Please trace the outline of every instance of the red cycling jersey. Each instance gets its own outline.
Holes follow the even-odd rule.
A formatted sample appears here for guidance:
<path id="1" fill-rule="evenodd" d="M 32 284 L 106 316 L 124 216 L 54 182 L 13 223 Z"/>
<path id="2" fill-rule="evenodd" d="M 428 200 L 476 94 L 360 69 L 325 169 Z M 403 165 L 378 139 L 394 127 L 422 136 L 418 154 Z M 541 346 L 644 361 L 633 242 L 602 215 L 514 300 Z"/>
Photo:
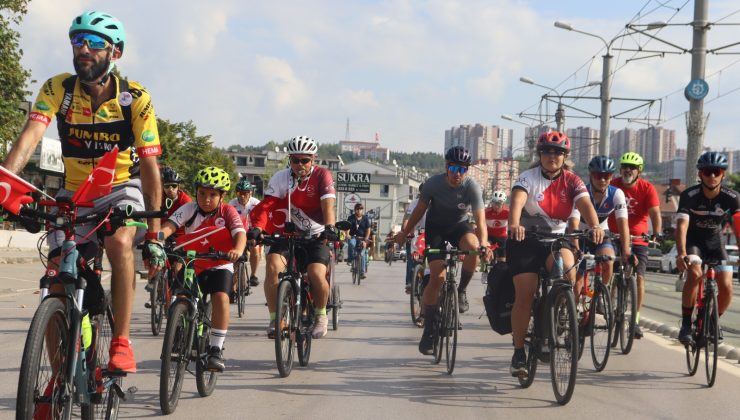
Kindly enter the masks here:
<path id="1" fill-rule="evenodd" d="M 505 204 L 498 213 L 491 207 L 485 209 L 485 217 L 489 238 L 506 238 L 507 234 L 509 210 Z"/>
<path id="2" fill-rule="evenodd" d="M 265 191 L 265 198 L 249 212 L 252 225 L 268 233 L 281 232 L 288 215 L 288 194 L 290 194 L 290 212 L 291 220 L 298 230 L 314 235 L 320 233 L 324 230 L 325 220 L 320 201 L 336 196 L 331 172 L 322 167 L 314 166 L 309 175 L 299 180 L 294 179 L 289 167 L 278 172 L 271 178 Z"/>
<path id="3" fill-rule="evenodd" d="M 648 231 L 648 209 L 659 206 L 660 204 L 657 192 L 651 183 L 641 178 L 638 179 L 631 188 L 625 188 L 621 177 L 612 180 L 611 184 L 621 189 L 624 193 L 627 205 L 628 215 L 628 223 L 630 235 L 635 236 L 647 235 Z M 614 213 L 609 216 L 608 222 L 610 231 L 618 232 Z M 634 245 L 647 245 L 647 241 L 637 239 L 632 241 Z"/>

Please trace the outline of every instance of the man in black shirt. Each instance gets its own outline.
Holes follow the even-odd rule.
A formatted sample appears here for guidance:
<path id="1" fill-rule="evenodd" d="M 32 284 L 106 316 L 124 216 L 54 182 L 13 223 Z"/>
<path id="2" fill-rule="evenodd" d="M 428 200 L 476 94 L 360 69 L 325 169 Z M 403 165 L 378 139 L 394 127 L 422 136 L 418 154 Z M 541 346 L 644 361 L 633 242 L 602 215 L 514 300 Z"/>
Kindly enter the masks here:
<path id="1" fill-rule="evenodd" d="M 702 276 L 701 265 L 694 263 L 686 264 L 683 258 L 697 256 L 704 260 L 720 261 L 728 259 L 720 234 L 723 225 L 732 218 L 734 222 L 740 210 L 740 193 L 721 185 L 728 164 L 725 156 L 717 152 L 706 152 L 700 156 L 697 165 L 699 172 L 700 183 L 683 191 L 680 197 L 677 213 L 676 247 L 677 251 L 676 265 L 680 271 L 688 271 L 682 294 L 682 323 L 678 339 L 686 345 L 691 339 L 691 316 L 697 295 L 699 280 Z M 715 269 L 718 288 L 718 310 L 720 318 L 729 306 L 732 295 L 732 267 L 728 265 L 717 265 Z M 736 236 L 738 231 L 735 225 Z"/>
<path id="2" fill-rule="evenodd" d="M 354 210 L 354 214 L 350 215 L 347 220 L 351 225 L 349 232 L 350 237 L 348 250 L 349 254 L 348 264 L 353 261 L 355 249 L 358 240 L 361 241 L 362 254 L 360 272 L 360 278 L 362 279 L 366 278 L 367 266 L 367 261 L 368 257 L 367 252 L 367 245 L 371 232 L 370 223 L 368 217 L 363 214 L 364 208 L 361 203 L 356 203 Z"/>

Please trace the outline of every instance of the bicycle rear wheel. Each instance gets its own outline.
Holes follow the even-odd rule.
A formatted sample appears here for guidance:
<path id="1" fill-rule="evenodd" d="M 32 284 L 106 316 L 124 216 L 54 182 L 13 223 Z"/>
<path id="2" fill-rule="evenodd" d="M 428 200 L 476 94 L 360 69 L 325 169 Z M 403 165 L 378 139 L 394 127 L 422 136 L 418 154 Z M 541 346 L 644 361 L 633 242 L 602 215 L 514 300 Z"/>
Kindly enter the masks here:
<path id="1" fill-rule="evenodd" d="M 93 340 L 90 351 L 93 365 L 90 369 L 90 386 L 97 391 L 91 397 L 92 404 L 86 409 L 83 405 L 82 418 L 95 419 L 117 419 L 119 411 L 120 399 L 112 387 L 113 383 L 122 389 L 123 377 L 106 378 L 102 377 L 102 371 L 108 367 L 109 351 L 113 328 L 113 316 L 110 304 L 110 293 L 106 293 L 106 308 L 105 313 L 97 315 L 90 321 L 93 331 Z M 106 381 L 110 381 L 109 386 L 104 386 Z"/>
<path id="2" fill-rule="evenodd" d="M 620 334 L 620 347 L 623 354 L 628 354 L 631 350 L 634 340 L 634 333 L 637 321 L 637 287 L 635 274 L 634 273 L 626 279 L 624 294 L 622 301 L 623 307 L 622 312 L 624 315 L 624 320 Z"/>
<path id="3" fill-rule="evenodd" d="M 278 294 L 278 298 L 276 310 L 276 324 L 275 343 L 276 361 L 279 373 L 281 377 L 286 377 L 291 373 L 293 362 L 293 347 L 296 334 L 298 334 L 297 327 L 297 313 L 295 297 L 292 280 L 284 279 L 279 283 Z"/>
<path id="4" fill-rule="evenodd" d="M 458 334 L 458 295 L 455 283 L 451 282 L 446 286 L 448 290 L 446 294 L 446 300 L 443 311 L 447 313 L 443 327 L 443 341 L 445 345 L 445 353 L 447 368 L 447 373 L 451 375 L 454 370 L 456 355 L 456 349 Z"/>
<path id="5" fill-rule="evenodd" d="M 537 369 L 539 346 L 539 341 L 536 337 L 535 328 L 535 320 L 534 316 L 530 316 L 530 322 L 526 333 L 524 346 L 527 356 L 527 375 L 518 377 L 521 388 L 528 388 L 533 383 Z"/>
<path id="6" fill-rule="evenodd" d="M 613 313 L 611 307 L 611 299 L 607 287 L 600 281 L 596 281 L 594 287 L 594 293 L 591 306 L 590 320 L 590 331 L 591 335 L 590 340 L 591 355 L 595 370 L 599 372 L 605 368 L 610 354 L 610 347 L 613 321 L 612 319 Z"/>
<path id="7" fill-rule="evenodd" d="M 238 262 L 237 265 L 237 269 L 235 273 L 236 278 L 237 282 L 237 297 L 236 297 L 238 313 L 238 317 L 242 318 L 245 313 L 246 307 L 245 308 L 246 300 L 246 294 L 248 277 L 247 273 L 246 262 Z"/>
<path id="8" fill-rule="evenodd" d="M 153 280 L 152 289 L 150 292 L 150 302 L 151 306 L 150 311 L 150 321 L 152 334 L 157 337 L 160 333 L 164 314 L 165 290 L 165 284 L 168 276 L 162 271 Z"/>
<path id="9" fill-rule="evenodd" d="M 340 288 L 338 284 L 334 284 L 332 288 L 332 303 L 333 301 L 332 310 L 332 328 L 335 332 L 339 327 L 339 312 L 341 304 Z"/>
<path id="10" fill-rule="evenodd" d="M 613 313 L 613 324 L 612 322 L 613 331 L 611 337 L 611 347 L 616 347 L 619 343 L 624 315 L 621 311 L 622 306 L 621 301 L 622 297 L 621 284 L 622 284 L 621 273 L 615 273 L 610 284 L 610 291 L 611 305 Z"/>
<path id="11" fill-rule="evenodd" d="M 688 374 L 690 376 L 695 375 L 698 369 L 698 364 L 700 356 L 700 347 L 699 343 L 702 339 L 699 324 L 703 325 L 703 311 L 695 308 L 692 313 L 692 332 L 691 336 L 692 338 L 689 343 L 684 345 L 685 349 Z"/>
<path id="12" fill-rule="evenodd" d="M 549 315 L 550 333 L 551 340 L 550 345 L 550 362 L 552 386 L 557 402 L 562 405 L 567 404 L 571 399 L 575 386 L 577 370 L 578 352 L 578 325 L 574 298 L 572 293 L 566 287 L 561 287 L 552 298 Z"/>
<path id="13" fill-rule="evenodd" d="M 201 397 L 206 397 L 211 395 L 215 388 L 218 378 L 218 372 L 214 371 L 210 371 L 206 369 L 207 361 L 207 352 L 210 347 L 210 336 L 212 308 L 212 303 L 209 298 L 205 303 L 204 307 L 202 308 L 203 312 L 200 316 L 203 327 L 202 332 L 198 332 L 197 344 L 198 358 L 196 361 L 196 383 L 198 392 Z"/>
<path id="14" fill-rule="evenodd" d="M 186 367 L 189 364 L 192 344 L 192 335 L 195 329 L 189 319 L 189 308 L 185 302 L 177 302 L 171 307 L 166 327 L 161 356 L 160 385 L 159 391 L 161 411 L 165 414 L 170 414 L 174 412 L 178 404 Z"/>
<path id="15" fill-rule="evenodd" d="M 719 320 L 717 304 L 717 295 L 712 292 L 706 304 L 704 314 L 704 334 L 705 342 L 704 346 L 707 386 L 711 387 L 714 385 L 716 378 L 718 353 L 717 352 L 719 332 Z"/>
<path id="16" fill-rule="evenodd" d="M 71 412 L 71 407 L 64 407 L 72 404 L 71 395 L 64 397 L 64 383 L 68 380 L 65 378 L 68 362 L 67 351 L 70 339 L 69 332 L 69 323 L 67 319 L 65 304 L 59 299 L 52 296 L 42 301 L 35 313 L 27 335 L 19 375 L 19 379 L 16 403 L 16 417 L 20 419 L 30 419 L 47 412 L 49 417 L 57 418 L 62 415 L 63 411 Z"/>
<path id="17" fill-rule="evenodd" d="M 423 323 L 421 299 L 421 288 L 424 272 L 423 265 L 419 264 L 416 264 L 413 270 L 410 294 L 410 310 L 412 323 L 418 327 L 423 327 Z"/>
<path id="18" fill-rule="evenodd" d="M 446 324 L 446 316 L 443 303 L 445 302 L 447 293 L 446 289 L 444 287 L 441 289 L 439 301 L 440 303 L 437 307 L 437 311 L 433 327 L 433 364 L 437 364 L 440 363 L 443 353 L 444 327 Z"/>

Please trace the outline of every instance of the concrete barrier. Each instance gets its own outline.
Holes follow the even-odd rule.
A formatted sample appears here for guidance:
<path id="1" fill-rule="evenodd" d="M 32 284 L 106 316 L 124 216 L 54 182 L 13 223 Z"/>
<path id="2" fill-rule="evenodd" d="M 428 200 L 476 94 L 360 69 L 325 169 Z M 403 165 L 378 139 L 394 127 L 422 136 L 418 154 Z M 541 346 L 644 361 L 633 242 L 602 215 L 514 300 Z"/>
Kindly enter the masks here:
<path id="1" fill-rule="evenodd" d="M 42 236 L 43 232 L 33 234 L 23 230 L 0 230 L 0 249 L 7 248 L 36 249 L 39 238 Z"/>

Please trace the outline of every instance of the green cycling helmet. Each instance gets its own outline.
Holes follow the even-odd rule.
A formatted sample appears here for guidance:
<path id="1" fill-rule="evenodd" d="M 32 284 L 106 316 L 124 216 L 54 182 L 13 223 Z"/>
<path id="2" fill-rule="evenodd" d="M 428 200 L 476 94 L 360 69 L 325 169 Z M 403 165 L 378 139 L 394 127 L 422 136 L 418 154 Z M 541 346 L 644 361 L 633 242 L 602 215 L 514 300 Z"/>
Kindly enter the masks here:
<path id="1" fill-rule="evenodd" d="M 198 172 L 195 178 L 195 187 L 205 187 L 227 192 L 230 190 L 231 183 L 228 173 L 222 169 L 217 167 L 206 167 Z"/>
<path id="2" fill-rule="evenodd" d="M 620 165 L 632 165 L 637 166 L 640 171 L 642 171 L 644 162 L 642 157 L 638 154 L 633 152 L 627 152 L 621 156 L 620 161 Z"/>
<path id="3" fill-rule="evenodd" d="M 243 178 L 239 180 L 239 181 L 236 185 L 236 191 L 251 191 L 253 190 L 253 186 L 247 178 Z"/>
<path id="4" fill-rule="evenodd" d="M 126 36 L 123 24 L 117 19 L 111 15 L 104 12 L 94 11 L 86 11 L 74 19 L 69 29 L 69 37 L 80 32 L 92 33 L 97 34 L 105 38 L 114 45 L 123 53 Z"/>

